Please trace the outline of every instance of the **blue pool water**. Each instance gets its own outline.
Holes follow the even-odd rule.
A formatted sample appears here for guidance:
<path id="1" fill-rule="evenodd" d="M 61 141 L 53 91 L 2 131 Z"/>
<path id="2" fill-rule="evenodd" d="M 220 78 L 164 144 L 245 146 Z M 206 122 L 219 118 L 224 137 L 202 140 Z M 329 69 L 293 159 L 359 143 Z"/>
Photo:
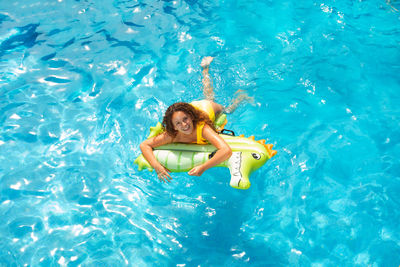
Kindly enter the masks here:
<path id="1" fill-rule="evenodd" d="M 400 262 L 400 160 L 400 11 L 399 1 L 257 1 L 231 0 L 211 1 L 189 0 L 166 1 L 17 0 L 0 2 L 0 266 L 399 266 Z M 228 105 L 239 88 L 255 98 L 254 103 L 240 106 L 229 118 L 227 129 L 274 144 L 279 153 L 251 177 L 252 186 L 246 192 L 229 188 L 229 171 L 224 168 L 214 168 L 197 177 L 174 173 L 171 184 L 161 184 L 153 173 L 138 171 L 132 162 L 140 153 L 138 145 L 147 136 L 149 127 L 161 120 L 166 107 L 177 101 L 190 101 L 201 98 L 201 57 L 210 55 L 216 57 L 210 69 L 218 102 Z"/>

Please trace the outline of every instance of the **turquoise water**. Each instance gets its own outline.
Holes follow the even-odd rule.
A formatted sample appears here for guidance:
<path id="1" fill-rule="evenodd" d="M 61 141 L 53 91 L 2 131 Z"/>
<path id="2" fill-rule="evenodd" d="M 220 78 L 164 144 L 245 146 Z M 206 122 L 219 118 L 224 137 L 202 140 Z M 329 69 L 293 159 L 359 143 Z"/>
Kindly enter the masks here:
<path id="1" fill-rule="evenodd" d="M 399 194 L 400 190 L 400 49 L 400 3 L 396 1 L 295 1 L 114 1 L 18 0 L 0 2 L 0 266 L 400 266 Z M 252 186 L 246 192 L 229 188 L 229 171 L 223 168 L 210 169 L 199 178 L 177 173 L 170 184 L 161 184 L 153 173 L 138 171 L 132 162 L 140 153 L 138 146 L 148 133 L 148 129 L 161 119 L 166 107 L 177 101 L 191 101 L 201 98 L 201 57 L 210 55 L 216 57 L 210 69 L 218 102 L 228 105 L 239 88 L 254 97 L 254 103 L 240 106 L 229 118 L 227 129 L 274 144 L 279 153 L 251 177 Z"/>

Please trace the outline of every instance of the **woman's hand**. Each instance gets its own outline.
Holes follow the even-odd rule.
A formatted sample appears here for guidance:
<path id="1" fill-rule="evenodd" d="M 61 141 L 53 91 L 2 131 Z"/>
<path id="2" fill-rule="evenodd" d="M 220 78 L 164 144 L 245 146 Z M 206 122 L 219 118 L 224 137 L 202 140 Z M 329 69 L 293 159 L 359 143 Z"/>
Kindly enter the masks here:
<path id="1" fill-rule="evenodd" d="M 161 164 L 158 168 L 157 166 L 156 172 L 158 177 L 160 181 L 166 182 L 168 181 L 169 183 L 171 179 L 172 181 L 172 178 L 169 173 L 170 171 L 163 166 Z"/>
<path id="2" fill-rule="evenodd" d="M 172 178 L 169 174 L 170 171 L 160 164 L 157 160 L 154 154 L 153 150 L 154 148 L 162 145 L 167 144 L 172 142 L 172 138 L 166 134 L 165 132 L 157 136 L 147 139 L 140 144 L 140 148 L 144 157 L 155 170 L 160 181 L 166 182 L 172 180 Z"/>
<path id="3" fill-rule="evenodd" d="M 189 175 L 194 176 L 201 176 L 205 170 L 203 166 L 204 165 L 201 165 L 197 166 L 191 169 L 188 173 Z"/>
<path id="4" fill-rule="evenodd" d="M 206 170 L 217 165 L 230 158 L 232 154 L 232 150 L 222 137 L 217 134 L 208 124 L 204 125 L 202 135 L 206 139 L 217 149 L 214 155 L 204 163 L 200 165 L 195 167 L 189 171 L 188 175 L 195 175 L 199 176 Z"/>

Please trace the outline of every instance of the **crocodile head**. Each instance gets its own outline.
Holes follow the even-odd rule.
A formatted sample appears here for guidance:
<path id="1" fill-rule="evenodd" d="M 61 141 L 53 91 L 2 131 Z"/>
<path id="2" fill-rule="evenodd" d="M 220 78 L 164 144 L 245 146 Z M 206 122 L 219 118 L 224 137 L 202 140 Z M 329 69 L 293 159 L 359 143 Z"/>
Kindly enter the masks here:
<path id="1" fill-rule="evenodd" d="M 265 164 L 265 162 L 275 155 L 278 151 L 272 150 L 272 144 L 265 145 L 265 140 L 255 141 L 252 139 L 255 142 L 242 151 L 234 151 L 231 156 L 227 163 L 229 169 L 231 174 L 230 186 L 239 189 L 247 189 L 251 186 L 249 179 L 250 174 Z"/>

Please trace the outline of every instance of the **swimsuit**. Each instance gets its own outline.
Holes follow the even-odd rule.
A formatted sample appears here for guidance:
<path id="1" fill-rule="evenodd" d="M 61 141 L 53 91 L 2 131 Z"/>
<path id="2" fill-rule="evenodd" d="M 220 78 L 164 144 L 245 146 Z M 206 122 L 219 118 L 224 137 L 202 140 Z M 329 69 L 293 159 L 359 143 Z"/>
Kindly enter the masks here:
<path id="1" fill-rule="evenodd" d="M 208 115 L 210 120 L 214 123 L 215 119 L 215 115 L 214 110 L 210 101 L 204 100 L 200 100 L 202 101 L 194 101 L 190 103 L 190 104 L 198 110 L 200 110 L 204 112 Z"/>
<path id="2" fill-rule="evenodd" d="M 193 107 L 207 114 L 210 120 L 214 123 L 215 119 L 215 115 L 214 110 L 210 101 L 204 100 L 200 100 L 202 101 L 194 101 L 190 103 Z M 197 135 L 197 139 L 196 143 L 199 144 L 208 144 L 207 140 L 206 139 L 202 137 L 202 131 L 205 124 L 204 120 L 203 122 L 198 122 L 196 126 Z"/>

